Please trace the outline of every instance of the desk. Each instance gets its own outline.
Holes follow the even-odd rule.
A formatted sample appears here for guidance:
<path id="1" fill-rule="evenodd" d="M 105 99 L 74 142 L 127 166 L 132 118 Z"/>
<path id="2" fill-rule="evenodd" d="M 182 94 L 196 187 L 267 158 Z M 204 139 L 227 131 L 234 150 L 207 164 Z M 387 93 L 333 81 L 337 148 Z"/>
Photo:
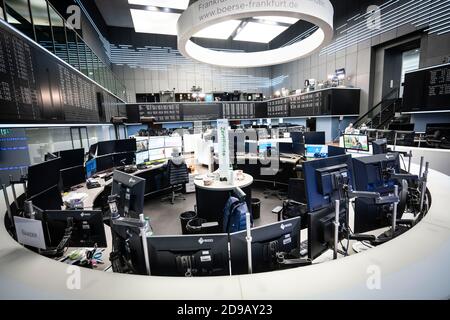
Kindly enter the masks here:
<path id="1" fill-rule="evenodd" d="M 262 300 L 285 299 L 448 299 L 450 295 L 450 217 L 448 213 L 448 190 L 450 190 L 450 177 L 435 170 L 430 170 L 428 187 L 433 197 L 433 202 L 428 215 L 411 230 L 395 239 L 370 250 L 334 261 L 288 270 L 249 275 L 198 278 L 150 277 L 96 271 L 80 268 L 81 290 L 68 290 L 67 285 L 67 265 L 41 256 L 21 246 L 8 233 L 3 222 L 6 210 L 4 199 L 0 199 L 0 299 L 159 299 L 190 300 L 213 299 L 219 300 L 236 299 Z M 367 281 L 374 267 L 379 267 L 381 271 L 381 289 L 373 290 L 367 287 Z M 417 165 L 412 164 L 412 172 L 417 174 L 419 170 Z M 17 191 L 19 196 L 23 191 L 19 185 Z M 9 196 L 12 200 L 12 191 L 8 187 Z"/>
<path id="2" fill-rule="evenodd" d="M 247 195 L 246 200 L 249 210 L 251 211 L 251 199 L 252 195 L 251 190 L 251 186 L 253 182 L 253 176 L 244 173 L 244 180 L 240 181 L 235 180 L 233 185 L 230 185 L 226 182 L 214 181 L 212 185 L 208 186 L 204 185 L 203 180 L 196 180 L 194 181 L 196 192 L 197 214 L 199 218 L 203 218 L 210 222 L 218 221 L 219 227 L 210 229 L 210 233 L 220 233 L 223 229 L 223 210 L 230 195 L 230 192 L 233 188 L 238 187 L 242 189 Z"/>

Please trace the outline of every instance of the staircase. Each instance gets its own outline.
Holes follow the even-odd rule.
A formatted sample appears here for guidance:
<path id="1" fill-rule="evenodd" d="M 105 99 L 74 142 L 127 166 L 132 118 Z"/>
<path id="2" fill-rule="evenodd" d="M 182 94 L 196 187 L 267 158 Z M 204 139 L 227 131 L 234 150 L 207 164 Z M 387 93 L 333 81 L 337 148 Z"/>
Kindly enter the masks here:
<path id="1" fill-rule="evenodd" d="M 388 128 L 391 123 L 406 123 L 410 121 L 410 117 L 405 115 L 400 116 L 396 117 L 396 113 L 400 113 L 402 109 L 402 100 L 399 96 L 399 88 L 395 88 L 384 97 L 383 97 L 381 101 L 358 119 L 355 121 L 354 126 L 356 128 L 361 127 L 364 122 L 367 128 L 383 130 Z"/>

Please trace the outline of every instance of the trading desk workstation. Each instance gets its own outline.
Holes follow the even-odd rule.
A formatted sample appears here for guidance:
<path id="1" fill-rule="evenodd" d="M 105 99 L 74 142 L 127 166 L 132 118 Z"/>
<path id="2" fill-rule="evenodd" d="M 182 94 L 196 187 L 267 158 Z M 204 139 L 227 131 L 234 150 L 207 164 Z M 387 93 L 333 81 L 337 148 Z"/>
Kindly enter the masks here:
<path id="1" fill-rule="evenodd" d="M 409 162 L 407 153 L 390 152 L 385 142 L 377 141 L 371 144 L 365 135 L 344 135 L 342 148 L 326 144 L 321 133 L 291 133 L 289 142 L 277 139 L 245 142 L 250 146 L 242 152 L 230 148 L 230 159 L 237 158 L 228 180 L 222 178 L 220 164 L 207 172 L 194 178 L 197 218 L 205 219 L 196 231 L 181 235 L 164 236 L 154 235 L 143 213 L 144 198 L 170 190 L 168 167 L 182 154 L 173 144 L 168 157 L 150 160 L 151 148 L 141 141 L 159 139 L 158 147 L 166 149 L 159 138 L 151 137 L 103 142 L 93 146 L 86 157 L 77 150 L 60 151 L 46 156 L 47 161 L 29 168 L 27 176 L 4 190 L 5 199 L 12 199 L 7 208 L 2 202 L 0 233 L 0 281 L 10 289 L 1 292 L 2 297 L 15 298 L 27 297 L 84 299 L 99 298 L 152 299 L 267 299 L 269 294 L 283 299 L 322 298 L 395 298 L 448 297 L 447 289 L 434 275 L 440 273 L 445 280 L 450 269 L 450 220 L 446 208 L 446 192 L 450 187 L 450 177 L 429 168 L 428 163 L 419 165 Z M 290 189 L 277 211 L 279 222 L 252 228 L 251 196 L 252 185 L 258 181 L 271 185 L 284 184 L 291 188 L 292 181 L 302 181 L 303 187 L 295 191 L 305 193 L 294 202 Z M 61 263 L 61 257 L 67 257 L 68 248 L 86 248 L 85 264 L 77 264 L 83 290 L 71 290 L 67 288 L 68 263 Z M 43 235 L 41 246 L 23 240 L 28 226 L 37 222 Z M 238 207 L 249 209 L 237 222 L 223 214 L 232 196 Z M 382 286 L 374 289 L 367 284 L 368 276 L 377 270 L 382 271 Z M 287 205 L 302 205 L 302 210 L 290 215 Z M 100 260 L 106 266 L 98 268 L 95 258 L 99 251 L 104 255 Z M 266 159 L 279 159 L 279 167 L 267 166 Z M 137 154 L 147 152 L 149 156 L 138 163 Z M 419 286 L 422 290 L 404 291 L 405 286 Z M 80 158 L 83 162 L 82 178 L 79 173 Z M 276 175 L 279 170 L 287 170 L 287 175 Z M 268 167 L 274 175 L 262 174 Z M 118 288 L 129 287 L 126 295 Z M 37 276 L 33 270 L 46 270 Z"/>

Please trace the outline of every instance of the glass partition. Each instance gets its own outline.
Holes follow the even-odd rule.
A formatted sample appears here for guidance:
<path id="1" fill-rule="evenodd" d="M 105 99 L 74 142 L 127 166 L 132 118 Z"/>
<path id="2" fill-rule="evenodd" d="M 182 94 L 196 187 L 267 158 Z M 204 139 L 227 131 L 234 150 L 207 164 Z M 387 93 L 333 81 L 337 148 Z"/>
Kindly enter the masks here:
<path id="1" fill-rule="evenodd" d="M 34 40 L 34 34 L 32 22 L 30 13 L 28 5 L 28 0 L 5 0 L 5 5 L 7 16 L 7 21 L 11 24 L 16 28 Z M 3 17 L 3 10 L 2 8 L 1 16 Z"/>
<path id="2" fill-rule="evenodd" d="M 36 41 L 42 46 L 51 52 L 55 54 L 52 36 L 52 32 L 50 26 L 48 10 L 47 2 L 44 0 L 32 0 L 30 3 L 33 22 L 35 30 L 36 37 Z"/>
<path id="3" fill-rule="evenodd" d="M 65 25 L 64 21 L 56 11 L 49 5 L 49 13 L 50 19 L 53 35 L 55 51 L 55 54 L 60 58 L 68 63 L 69 63 L 67 48 L 67 42 L 65 30 Z"/>
<path id="4" fill-rule="evenodd" d="M 85 43 L 81 37 L 75 30 L 66 26 L 66 22 L 47 0 L 0 0 L 0 18 L 4 18 L 5 13 L 7 22 L 34 40 L 49 51 L 53 53 L 113 93 L 126 100 L 125 87 L 113 74 L 109 66 L 102 61 Z"/>

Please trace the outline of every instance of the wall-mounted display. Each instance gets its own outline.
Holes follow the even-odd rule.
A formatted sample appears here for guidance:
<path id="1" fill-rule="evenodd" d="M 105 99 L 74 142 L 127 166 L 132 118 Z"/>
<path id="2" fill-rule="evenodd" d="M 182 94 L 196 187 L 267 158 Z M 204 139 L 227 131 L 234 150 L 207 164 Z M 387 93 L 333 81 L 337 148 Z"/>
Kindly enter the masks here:
<path id="1" fill-rule="evenodd" d="M 4 122 L 25 123 L 34 122 L 57 123 L 67 122 L 74 123 L 89 123 L 108 122 L 112 116 L 119 116 L 127 114 L 122 101 L 79 72 L 75 69 L 62 61 L 55 56 L 32 41 L 26 38 L 7 25 L 0 24 L 0 105 L 0 119 Z"/>
<path id="2" fill-rule="evenodd" d="M 228 119 L 234 120 L 237 119 L 251 119 L 255 118 L 255 103 L 243 102 L 224 102 L 222 105 L 222 110 L 223 118 Z"/>
<path id="3" fill-rule="evenodd" d="M 403 98 L 403 111 L 416 112 L 450 110 L 450 64 L 443 65 L 411 72 L 405 75 L 405 86 Z"/>

